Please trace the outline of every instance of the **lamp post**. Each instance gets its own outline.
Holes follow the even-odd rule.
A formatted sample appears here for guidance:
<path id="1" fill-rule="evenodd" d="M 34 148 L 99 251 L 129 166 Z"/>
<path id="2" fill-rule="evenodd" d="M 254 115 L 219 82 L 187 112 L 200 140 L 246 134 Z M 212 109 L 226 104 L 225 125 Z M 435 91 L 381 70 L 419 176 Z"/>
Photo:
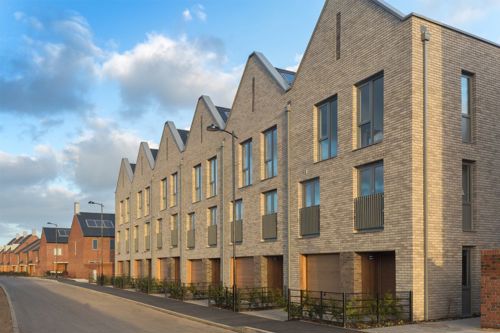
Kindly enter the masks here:
<path id="1" fill-rule="evenodd" d="M 47 225 L 54 225 L 55 227 L 56 245 L 55 253 L 54 258 L 55 278 L 57 279 L 58 278 L 57 269 L 57 264 L 58 246 L 58 224 L 50 222 L 47 222 Z"/>
<path id="2" fill-rule="evenodd" d="M 104 248 L 103 243 L 103 230 L 104 226 L 103 219 L 103 212 L 104 204 L 102 203 L 91 201 L 89 201 L 88 204 L 92 205 L 96 205 L 100 206 L 101 212 L 100 216 L 101 224 L 101 240 L 100 259 L 100 284 L 102 285 L 104 281 L 103 278 L 103 252 Z"/>
<path id="3" fill-rule="evenodd" d="M 236 214 L 236 187 L 235 164 L 235 140 L 238 139 L 233 130 L 230 132 L 214 124 L 212 124 L 207 127 L 207 131 L 216 132 L 223 132 L 231 135 L 232 141 L 232 217 L 233 221 L 232 236 L 233 265 L 232 266 L 233 270 L 232 274 L 233 294 L 233 310 L 235 313 L 237 309 L 236 302 L 236 293 L 237 289 L 236 282 L 236 226 L 235 222 Z"/>

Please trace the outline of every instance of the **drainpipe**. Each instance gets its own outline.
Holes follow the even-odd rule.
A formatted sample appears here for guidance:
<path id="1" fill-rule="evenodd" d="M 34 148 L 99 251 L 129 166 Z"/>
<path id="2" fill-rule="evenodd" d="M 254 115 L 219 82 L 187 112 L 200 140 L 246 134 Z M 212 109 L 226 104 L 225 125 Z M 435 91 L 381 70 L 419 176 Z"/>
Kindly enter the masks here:
<path id="1" fill-rule="evenodd" d="M 219 193 L 221 201 L 220 208 L 221 206 L 220 213 L 220 234 L 221 232 L 220 239 L 220 264 L 219 262 L 220 270 L 220 278 L 223 285 L 224 279 L 224 243 L 225 245 L 224 236 L 225 216 L 224 212 L 225 204 L 224 195 L 225 197 L 224 186 L 224 176 L 225 178 L 224 169 L 224 140 L 222 140 L 220 148 L 219 162 L 220 176 L 220 189 Z"/>
<path id="2" fill-rule="evenodd" d="M 183 260 L 184 262 L 183 251 L 183 243 L 182 241 L 184 232 L 183 229 L 184 224 L 182 209 L 182 205 L 183 201 L 182 196 L 182 163 L 183 159 L 182 157 L 178 167 L 179 169 L 179 173 L 177 179 L 178 191 L 177 204 L 179 207 L 178 214 L 179 220 L 178 233 L 179 255 L 179 282 L 182 282 Z"/>
<path id="3" fill-rule="evenodd" d="M 286 106 L 285 110 L 286 116 L 286 147 L 287 154 L 286 165 L 286 169 L 287 185 L 286 183 L 287 191 L 287 219 L 286 217 L 287 225 L 287 272 L 288 270 L 287 279 L 287 288 L 290 288 L 291 277 L 291 256 L 290 252 L 291 246 L 290 241 L 291 235 L 290 237 L 291 229 L 290 218 L 291 214 L 290 201 L 290 144 L 290 128 L 289 124 L 290 124 L 291 101 L 289 101 Z"/>
<path id="4" fill-rule="evenodd" d="M 424 320 L 428 320 L 429 296 L 428 298 L 429 291 L 428 274 L 428 176 L 427 159 L 428 150 L 427 143 L 428 121 L 428 43 L 431 37 L 427 27 L 423 26 L 421 28 L 421 38 L 423 45 L 423 222 L 424 244 Z"/>

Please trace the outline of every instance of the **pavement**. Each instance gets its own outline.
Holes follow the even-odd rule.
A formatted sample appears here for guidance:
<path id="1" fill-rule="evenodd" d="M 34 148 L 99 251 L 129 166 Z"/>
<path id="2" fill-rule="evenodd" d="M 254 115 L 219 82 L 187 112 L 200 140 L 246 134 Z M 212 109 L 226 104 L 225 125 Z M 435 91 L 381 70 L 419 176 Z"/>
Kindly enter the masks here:
<path id="1" fill-rule="evenodd" d="M 383 327 L 364 330 L 364 332 L 377 333 L 452 333 L 487 333 L 500 332 L 500 330 L 480 329 L 480 317 L 475 318 L 471 318 L 456 320 L 439 321 L 431 322 L 426 322 L 401 326 Z"/>
<path id="2" fill-rule="evenodd" d="M 10 309 L 9 303 L 6 295 L 0 285 L 0 333 L 12 333 L 12 325 Z"/>
<path id="3" fill-rule="evenodd" d="M 234 331 L 243 332 L 250 332 L 301 333 L 338 333 L 361 332 L 355 330 L 338 327 L 299 321 L 281 321 L 243 313 L 235 313 L 231 311 L 222 309 L 184 302 L 168 298 L 153 296 L 143 293 L 115 288 L 110 288 L 98 286 L 91 284 L 79 283 L 68 279 L 60 280 L 61 284 L 69 284 L 83 288 L 123 298 L 174 313 L 180 316 L 189 317 L 195 320 L 199 320 L 230 328 Z"/>
<path id="4" fill-rule="evenodd" d="M 94 292 L 51 280 L 30 278 L 10 277 L 0 277 L 0 282 L 5 288 L 10 297 L 16 315 L 20 333 L 125 333 L 150 333 L 157 332 L 182 333 L 197 333 L 201 332 L 226 333 L 231 331 L 221 328 L 190 320 L 151 309 L 142 305 L 101 293 Z"/>

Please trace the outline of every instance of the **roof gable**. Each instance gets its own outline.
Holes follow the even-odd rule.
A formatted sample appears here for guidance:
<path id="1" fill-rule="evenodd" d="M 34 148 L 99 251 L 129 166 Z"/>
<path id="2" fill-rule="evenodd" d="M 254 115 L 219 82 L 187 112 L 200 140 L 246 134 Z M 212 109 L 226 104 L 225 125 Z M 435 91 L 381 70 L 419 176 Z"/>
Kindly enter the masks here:
<path id="1" fill-rule="evenodd" d="M 67 244 L 71 228 L 51 228 L 45 227 L 43 228 L 42 229 L 42 238 L 45 238 L 45 242 L 48 243 L 56 243 Z M 57 234 L 56 232 L 57 229 Z"/>
<path id="2" fill-rule="evenodd" d="M 102 218 L 103 224 L 101 222 L 101 213 L 81 212 L 76 215 L 77 220 L 82 232 L 83 237 L 114 237 L 115 233 L 115 214 L 107 213 L 102 214 Z M 103 226 L 101 229 L 101 224 Z"/>

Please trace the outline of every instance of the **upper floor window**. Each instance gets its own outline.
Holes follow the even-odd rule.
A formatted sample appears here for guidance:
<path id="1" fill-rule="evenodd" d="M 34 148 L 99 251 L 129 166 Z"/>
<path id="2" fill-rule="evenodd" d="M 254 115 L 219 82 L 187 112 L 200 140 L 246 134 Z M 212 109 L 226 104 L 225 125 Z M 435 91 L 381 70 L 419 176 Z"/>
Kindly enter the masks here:
<path id="1" fill-rule="evenodd" d="M 384 171 L 383 162 L 379 162 L 371 164 L 359 168 L 359 196 L 368 196 L 374 194 L 380 193 L 384 193 Z"/>
<path id="2" fill-rule="evenodd" d="M 209 208 L 209 219 L 210 225 L 216 225 L 217 223 L 217 208 L 216 206 L 214 207 Z"/>
<path id="3" fill-rule="evenodd" d="M 214 157 L 209 160 L 209 196 L 211 197 L 217 195 L 217 176 L 218 168 L 217 157 Z"/>
<path id="4" fill-rule="evenodd" d="M 319 160 L 323 160 L 328 159 L 337 155 L 337 138 L 338 134 L 337 127 L 337 97 L 335 97 L 317 106 L 318 114 L 318 154 Z"/>
<path id="5" fill-rule="evenodd" d="M 472 143 L 472 80 L 472 75 L 465 73 L 463 73 L 461 77 L 461 107 L 462 129 L 462 142 L 467 143 Z"/>
<path id="6" fill-rule="evenodd" d="M 202 176 L 201 165 L 198 165 L 194 167 L 193 174 L 194 193 L 193 198 L 193 202 L 196 202 L 201 200 L 202 196 Z"/>
<path id="7" fill-rule="evenodd" d="M 110 250 L 115 250 L 115 241 L 114 239 L 110 239 Z"/>
<path id="8" fill-rule="evenodd" d="M 241 159 L 242 172 L 241 183 L 243 187 L 247 186 L 252 184 L 252 140 L 250 139 L 241 144 Z"/>
<path id="9" fill-rule="evenodd" d="M 195 230 L 196 224 L 196 218 L 195 213 L 190 213 L 188 216 L 188 230 Z"/>
<path id="10" fill-rule="evenodd" d="M 171 206 L 176 206 L 178 203 L 178 177 L 177 173 L 175 173 L 171 175 Z"/>
<path id="11" fill-rule="evenodd" d="M 151 194 L 150 187 L 146 187 L 145 192 L 145 205 L 144 216 L 146 216 L 150 214 L 150 202 Z"/>
<path id="12" fill-rule="evenodd" d="M 167 178 L 163 178 L 160 183 L 161 199 L 161 209 L 166 209 L 167 207 Z"/>
<path id="13" fill-rule="evenodd" d="M 93 250 L 97 250 L 98 248 L 98 241 L 97 239 L 93 239 L 92 242 L 92 248 Z"/>
<path id="14" fill-rule="evenodd" d="M 278 200 L 277 196 L 277 192 L 276 190 L 272 190 L 264 193 L 264 215 L 267 215 L 277 213 Z"/>
<path id="15" fill-rule="evenodd" d="M 177 214 L 175 214 L 171 216 L 171 230 L 178 230 L 179 228 L 179 215 Z"/>
<path id="16" fill-rule="evenodd" d="M 358 133 L 359 147 L 364 147 L 382 141 L 383 137 L 384 100 L 384 77 L 379 75 L 361 84 L 357 87 L 358 107 Z"/>
<path id="17" fill-rule="evenodd" d="M 242 220 L 243 220 L 243 201 L 240 199 L 235 201 L 235 221 Z"/>
<path id="18" fill-rule="evenodd" d="M 471 231 L 473 227 L 472 214 L 472 203 L 473 179 L 472 175 L 473 165 L 471 162 L 464 161 L 462 165 L 462 213 L 463 219 L 462 219 L 464 231 Z"/>
<path id="19" fill-rule="evenodd" d="M 307 207 L 318 206 L 320 205 L 320 189 L 319 178 L 314 178 L 316 179 L 306 181 L 302 183 L 303 205 L 303 207 Z"/>
<path id="20" fill-rule="evenodd" d="M 278 166 L 277 161 L 278 161 L 277 152 L 277 128 L 275 127 L 264 132 L 264 177 L 265 179 L 273 177 L 277 175 L 277 170 Z"/>
<path id="21" fill-rule="evenodd" d="M 130 222 L 130 198 L 127 197 L 125 201 L 126 218 L 126 221 L 127 223 Z"/>
<path id="22" fill-rule="evenodd" d="M 143 192 L 141 191 L 140 190 L 137 194 L 137 218 L 140 218 L 142 216 L 143 204 Z"/>
<path id="23" fill-rule="evenodd" d="M 119 203 L 119 224 L 121 224 L 123 223 L 125 218 L 124 217 L 125 212 L 124 211 L 124 202 L 122 199 Z"/>

